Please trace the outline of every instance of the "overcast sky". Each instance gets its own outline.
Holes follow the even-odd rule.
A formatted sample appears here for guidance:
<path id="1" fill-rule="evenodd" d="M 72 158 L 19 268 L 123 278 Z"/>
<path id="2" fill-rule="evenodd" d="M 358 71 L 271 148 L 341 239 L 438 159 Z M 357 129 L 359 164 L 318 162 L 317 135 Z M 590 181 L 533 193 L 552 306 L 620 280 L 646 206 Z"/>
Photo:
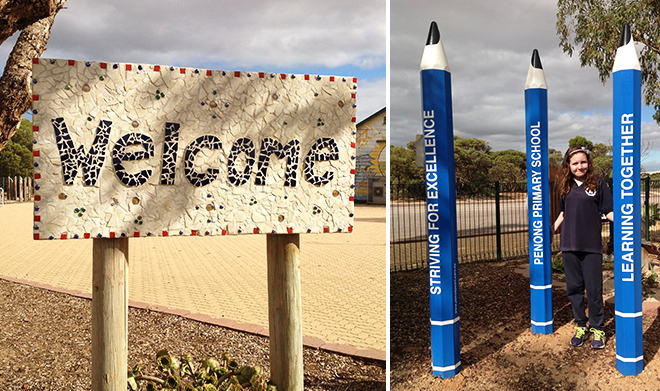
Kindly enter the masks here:
<path id="1" fill-rule="evenodd" d="M 549 127 L 548 145 L 563 152 L 568 148 L 568 140 L 579 134 L 594 142 L 609 144 L 612 140 L 612 83 L 600 84 L 596 68 L 581 68 L 578 56 L 570 57 L 559 48 L 559 39 L 555 31 L 557 9 L 555 0 L 503 0 L 493 1 L 471 0 L 413 1 L 391 0 L 390 55 L 390 105 L 389 109 L 390 141 L 393 145 L 403 145 L 415 139 L 415 134 L 421 133 L 421 103 L 419 65 L 431 21 L 437 21 L 451 71 L 453 106 L 454 134 L 463 137 L 473 137 L 486 140 L 494 150 L 515 149 L 525 151 L 524 85 L 533 49 L 538 48 L 548 86 Z M 652 110 L 643 110 L 642 137 L 644 141 L 658 140 L 652 146 L 653 150 L 642 163 L 647 171 L 660 170 L 660 128 L 652 119 Z"/>
<path id="2" fill-rule="evenodd" d="M 205 69 L 256 71 L 281 73 L 314 74 L 358 77 L 357 120 L 364 119 L 386 105 L 386 0 L 344 0 L 332 1 L 298 0 L 282 2 L 263 0 L 242 1 L 230 0 L 69 0 L 56 17 L 47 49 L 42 56 L 48 58 L 168 65 Z M 0 46 L 0 54 L 6 59 L 16 37 Z"/>

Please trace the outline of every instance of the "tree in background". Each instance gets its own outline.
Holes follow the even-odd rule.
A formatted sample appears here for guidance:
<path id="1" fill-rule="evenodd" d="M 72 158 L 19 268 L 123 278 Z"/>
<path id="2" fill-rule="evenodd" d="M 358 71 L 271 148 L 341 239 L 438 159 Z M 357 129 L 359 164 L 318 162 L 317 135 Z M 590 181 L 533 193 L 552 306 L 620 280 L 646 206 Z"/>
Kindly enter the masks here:
<path id="1" fill-rule="evenodd" d="M 389 165 L 390 177 L 392 182 L 401 183 L 409 181 L 423 180 L 424 176 L 424 168 L 417 167 L 416 160 L 415 141 L 407 142 L 407 147 L 397 146 L 390 146 L 390 160 Z"/>
<path id="2" fill-rule="evenodd" d="M 489 181 L 488 175 L 488 171 L 492 166 L 492 161 L 490 157 L 491 147 L 486 141 L 474 138 L 465 138 L 454 136 L 454 147 L 455 159 L 456 181 L 457 185 L 464 185 L 471 182 L 484 182 Z"/>
<path id="3" fill-rule="evenodd" d="M 591 149 L 592 151 L 594 146 L 592 141 L 588 140 L 585 137 L 577 135 L 576 136 L 569 140 L 569 148 L 575 146 L 581 146 L 591 151 Z"/>
<path id="4" fill-rule="evenodd" d="M 563 158 L 563 152 L 556 150 L 552 148 L 549 148 L 548 160 L 549 167 L 553 167 L 558 168 L 561 166 Z M 552 181 L 555 178 L 551 178 Z"/>
<path id="5" fill-rule="evenodd" d="M 613 145 L 607 145 L 602 143 L 598 143 L 593 145 L 592 152 L 592 160 L 594 168 L 597 174 L 602 178 L 607 179 L 611 177 L 613 169 Z"/>
<path id="6" fill-rule="evenodd" d="M 474 138 L 464 138 L 454 135 L 454 148 L 457 191 L 464 194 L 475 194 L 489 190 L 481 184 L 497 181 L 503 183 L 518 183 L 526 181 L 527 160 L 525 152 L 510 149 L 501 151 L 493 151 L 487 141 Z M 416 160 L 415 142 L 410 141 L 406 147 L 398 146 L 390 146 L 390 177 L 393 184 L 398 185 L 412 181 L 422 181 L 424 177 L 424 168 L 417 168 Z M 553 149 L 549 149 L 549 163 L 551 167 L 559 167 L 563 158 L 563 153 Z M 583 140 L 588 141 L 584 137 L 575 139 L 579 141 Z M 590 141 L 588 145 L 593 145 Z"/>
<path id="7" fill-rule="evenodd" d="M 643 44 L 640 55 L 641 76 L 646 104 L 655 108 L 654 119 L 660 124 L 660 81 L 659 77 L 660 31 L 660 0 L 638 0 L 634 1 L 618 0 L 558 0 L 556 31 L 560 38 L 560 47 L 571 56 L 578 49 L 581 66 L 593 66 L 598 70 L 600 81 L 604 83 L 611 75 L 615 54 L 620 39 L 622 26 L 626 23 L 630 25 L 633 38 Z"/>
<path id="8" fill-rule="evenodd" d="M 32 146 L 31 137 L 32 132 L 31 128 L 31 124 L 29 120 L 23 119 L 17 131 L 7 143 L 0 154 L 0 177 L 16 176 L 27 177 L 32 176 L 33 172 Z"/>
<path id="9" fill-rule="evenodd" d="M 527 161 L 525 152 L 509 149 L 508 150 L 491 152 L 490 156 L 492 161 L 492 166 L 489 170 L 488 175 L 492 180 L 498 180 L 501 182 L 522 182 L 526 180 Z"/>

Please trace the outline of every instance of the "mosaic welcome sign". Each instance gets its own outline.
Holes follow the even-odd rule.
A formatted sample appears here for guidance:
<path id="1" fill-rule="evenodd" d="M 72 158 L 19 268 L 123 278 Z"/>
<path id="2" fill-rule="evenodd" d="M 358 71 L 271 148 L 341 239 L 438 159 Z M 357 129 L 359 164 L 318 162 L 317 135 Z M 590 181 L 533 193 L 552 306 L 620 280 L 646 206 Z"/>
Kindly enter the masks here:
<path id="1" fill-rule="evenodd" d="M 224 235 L 250 233 L 319 233 L 352 231 L 354 206 L 356 78 L 326 76 L 216 71 L 165 66 L 44 59 L 34 59 L 33 64 L 33 131 L 35 178 L 34 239 L 47 239 Z"/>

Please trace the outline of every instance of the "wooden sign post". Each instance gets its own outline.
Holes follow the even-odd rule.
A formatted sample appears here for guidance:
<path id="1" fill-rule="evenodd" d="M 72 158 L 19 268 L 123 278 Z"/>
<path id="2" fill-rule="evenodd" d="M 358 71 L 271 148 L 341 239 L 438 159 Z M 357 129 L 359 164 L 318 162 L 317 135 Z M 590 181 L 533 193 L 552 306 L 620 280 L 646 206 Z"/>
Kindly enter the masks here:
<path id="1" fill-rule="evenodd" d="M 107 239 L 103 238 L 95 238 L 93 242 L 93 268 L 92 317 L 92 391 L 107 391 L 122 390 L 126 388 L 127 380 L 127 349 L 128 343 L 127 334 L 128 298 L 128 238 Z"/>
<path id="2" fill-rule="evenodd" d="M 355 137 L 357 79 L 344 77 L 193 69 L 167 66 L 46 59 L 33 59 L 33 150 L 35 173 L 34 240 L 93 239 L 93 390 L 118 390 L 126 388 L 128 238 L 150 237 L 267 234 L 269 297 L 272 376 L 279 390 L 302 390 L 302 336 L 300 287 L 299 234 L 351 232 L 353 225 L 356 149 Z"/>
<path id="3" fill-rule="evenodd" d="M 302 330 L 302 313 L 299 248 L 299 234 L 290 234 L 276 235 L 268 234 L 267 239 L 267 254 L 269 317 L 269 327 L 271 362 L 271 379 L 281 390 L 303 391 L 303 353 Z"/>

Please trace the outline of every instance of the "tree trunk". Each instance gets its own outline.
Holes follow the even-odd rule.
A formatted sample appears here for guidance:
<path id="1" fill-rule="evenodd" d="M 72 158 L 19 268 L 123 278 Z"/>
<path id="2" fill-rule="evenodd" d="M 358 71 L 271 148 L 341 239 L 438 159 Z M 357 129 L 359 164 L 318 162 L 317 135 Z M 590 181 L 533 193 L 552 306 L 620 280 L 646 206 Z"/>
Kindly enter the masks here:
<path id="1" fill-rule="evenodd" d="M 0 0 L 0 43 L 19 29 L 23 29 L 8 59 L 2 76 L 0 80 L 0 152 L 15 132 L 23 115 L 29 108 L 31 104 L 31 83 L 32 59 L 39 57 L 46 47 L 54 19 L 57 13 L 63 6 L 66 0 L 50 0 L 32 1 L 22 0 L 16 1 Z"/>

